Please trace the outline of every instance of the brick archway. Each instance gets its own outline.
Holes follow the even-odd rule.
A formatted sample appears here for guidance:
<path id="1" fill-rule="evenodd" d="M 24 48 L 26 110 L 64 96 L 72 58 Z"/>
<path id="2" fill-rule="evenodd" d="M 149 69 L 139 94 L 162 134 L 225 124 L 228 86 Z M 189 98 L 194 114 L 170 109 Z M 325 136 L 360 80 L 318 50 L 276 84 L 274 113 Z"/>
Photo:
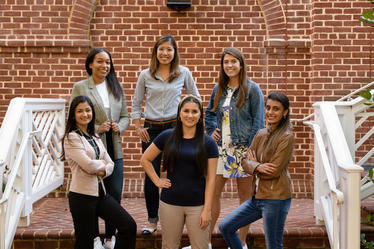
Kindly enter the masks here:
<path id="1" fill-rule="evenodd" d="M 89 40 L 90 27 L 90 23 L 97 4 L 97 0 L 89 0 L 91 1 L 83 0 L 76 0 L 73 5 L 72 10 L 70 14 L 68 26 L 68 33 L 69 39 L 78 39 Z"/>
<path id="2" fill-rule="evenodd" d="M 259 0 L 259 4 L 262 10 L 264 16 L 264 20 L 266 25 L 267 39 L 282 39 L 287 40 L 287 23 L 285 10 L 283 4 L 280 0 Z"/>

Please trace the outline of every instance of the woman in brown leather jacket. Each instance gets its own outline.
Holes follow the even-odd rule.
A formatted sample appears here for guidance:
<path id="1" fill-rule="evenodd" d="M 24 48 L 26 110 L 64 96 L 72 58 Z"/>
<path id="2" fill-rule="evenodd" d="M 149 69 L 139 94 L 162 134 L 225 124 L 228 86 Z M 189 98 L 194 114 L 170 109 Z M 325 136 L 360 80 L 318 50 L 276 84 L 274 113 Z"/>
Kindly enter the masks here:
<path id="1" fill-rule="evenodd" d="M 258 131 L 248 151 L 247 158 L 243 158 L 242 163 L 243 169 L 248 173 L 254 176 L 252 184 L 252 198 L 246 201 L 233 211 L 220 223 L 219 228 L 223 236 L 232 249 L 241 249 L 242 245 L 236 231 L 240 228 L 249 224 L 259 219 L 263 218 L 266 246 L 269 249 L 280 249 L 284 247 L 282 243 L 284 226 L 291 202 L 291 180 L 288 170 L 288 166 L 293 154 L 294 138 L 291 128 L 289 114 L 289 101 L 286 95 L 278 92 L 273 92 L 267 98 L 265 105 L 265 116 L 268 127 Z"/>

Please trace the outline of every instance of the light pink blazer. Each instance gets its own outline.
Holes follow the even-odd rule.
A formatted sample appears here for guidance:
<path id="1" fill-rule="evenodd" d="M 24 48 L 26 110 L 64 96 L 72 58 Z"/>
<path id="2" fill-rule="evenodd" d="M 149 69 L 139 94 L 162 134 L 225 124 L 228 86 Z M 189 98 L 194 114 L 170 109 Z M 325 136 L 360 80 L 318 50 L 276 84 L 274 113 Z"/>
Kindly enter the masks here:
<path id="1" fill-rule="evenodd" d="M 86 139 L 86 138 L 74 132 L 70 132 L 64 141 L 65 157 L 71 169 L 72 174 L 72 178 L 69 190 L 76 193 L 94 196 L 98 196 L 98 178 L 95 173 L 101 169 L 105 169 L 106 177 L 112 174 L 114 164 L 107 152 L 102 142 L 99 138 L 93 137 L 100 150 L 100 155 L 98 160 L 96 160 L 96 155 L 93 148 Z"/>

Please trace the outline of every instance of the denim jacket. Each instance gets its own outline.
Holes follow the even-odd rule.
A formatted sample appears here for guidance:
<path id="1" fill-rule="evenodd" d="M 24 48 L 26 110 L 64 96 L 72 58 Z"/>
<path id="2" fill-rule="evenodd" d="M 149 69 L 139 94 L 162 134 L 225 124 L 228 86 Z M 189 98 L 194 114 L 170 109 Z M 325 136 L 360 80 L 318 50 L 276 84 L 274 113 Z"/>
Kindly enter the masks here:
<path id="1" fill-rule="evenodd" d="M 243 106 L 239 109 L 236 107 L 236 103 L 238 95 L 238 88 L 233 94 L 230 104 L 230 130 L 232 142 L 232 145 L 239 147 L 242 146 L 249 147 L 258 130 L 264 128 L 264 98 L 260 88 L 256 83 L 248 79 L 247 83 L 248 89 L 246 98 Z M 205 125 L 207 133 L 211 135 L 217 127 L 220 129 L 220 135 L 222 138 L 222 121 L 223 115 L 222 106 L 225 100 L 227 94 L 226 90 L 223 92 L 216 111 L 210 111 L 213 107 L 215 95 L 218 87 L 217 83 L 213 89 L 205 115 Z M 221 146 L 222 142 L 220 139 L 217 144 Z"/>

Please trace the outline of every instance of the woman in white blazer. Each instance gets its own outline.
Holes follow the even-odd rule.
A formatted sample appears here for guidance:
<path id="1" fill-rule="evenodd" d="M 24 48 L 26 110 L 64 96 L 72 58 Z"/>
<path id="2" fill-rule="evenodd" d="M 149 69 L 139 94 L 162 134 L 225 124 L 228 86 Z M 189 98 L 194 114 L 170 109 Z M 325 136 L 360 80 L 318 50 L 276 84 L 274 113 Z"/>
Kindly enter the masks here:
<path id="1" fill-rule="evenodd" d="M 72 100 L 70 107 L 65 133 L 62 139 L 62 152 L 61 159 L 67 161 L 71 169 L 72 177 L 68 198 L 70 211 L 73 219 L 76 239 L 75 245 L 75 249 L 93 249 L 94 245 L 95 229 L 98 216 L 114 225 L 115 229 L 118 229 L 117 239 L 114 249 L 122 248 L 135 249 L 136 235 L 136 224 L 132 217 L 126 211 L 106 190 L 103 180 L 112 174 L 114 165 L 101 140 L 95 133 L 95 128 L 94 124 L 95 116 L 95 112 L 93 104 L 89 98 L 85 96 L 78 96 Z"/>
<path id="2" fill-rule="evenodd" d="M 96 114 L 95 123 L 95 129 L 99 134 L 111 158 L 114 163 L 114 167 L 112 175 L 103 181 L 109 194 L 120 203 L 122 198 L 123 178 L 123 160 L 122 143 L 120 135 L 129 126 L 129 120 L 125 97 L 123 89 L 116 76 L 112 59 L 110 53 L 106 50 L 102 48 L 93 48 L 87 56 L 85 66 L 89 77 L 86 79 L 74 84 L 72 92 L 71 99 L 79 95 L 87 96 L 92 100 Z M 113 249 L 115 242 L 115 230 L 112 224 L 105 222 L 105 240 L 104 249 Z M 97 224 L 95 242 L 95 249 L 103 249 L 99 236 L 99 229 Z"/>

